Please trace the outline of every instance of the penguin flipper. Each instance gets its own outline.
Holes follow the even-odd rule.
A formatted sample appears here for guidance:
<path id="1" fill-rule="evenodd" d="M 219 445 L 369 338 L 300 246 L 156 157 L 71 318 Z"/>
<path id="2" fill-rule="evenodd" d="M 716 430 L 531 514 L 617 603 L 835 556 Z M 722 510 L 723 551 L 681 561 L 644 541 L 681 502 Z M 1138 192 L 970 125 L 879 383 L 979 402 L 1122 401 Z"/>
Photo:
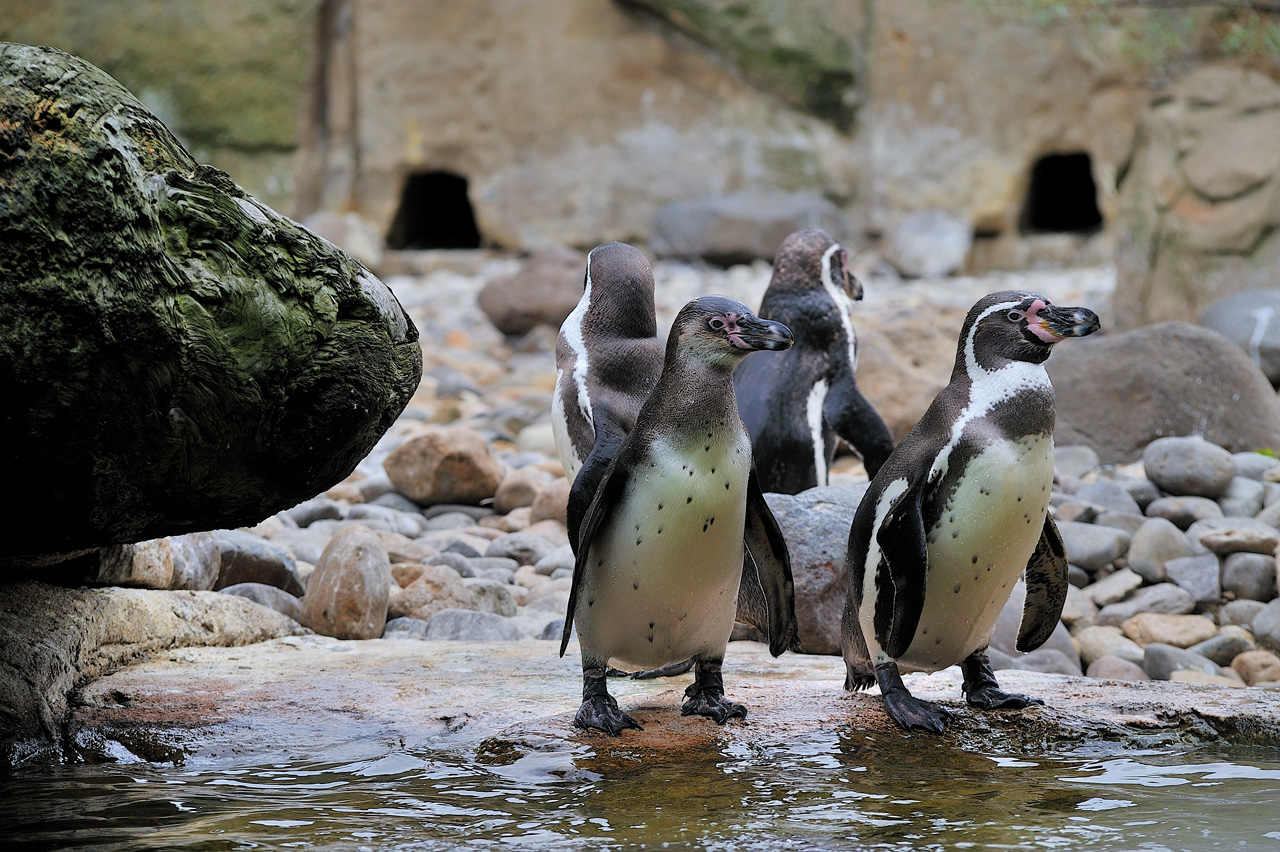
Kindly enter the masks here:
<path id="1" fill-rule="evenodd" d="M 738 597 L 738 618 L 757 627 L 769 638 L 770 653 L 775 657 L 787 650 L 800 651 L 794 600 L 794 585 L 787 546 L 776 519 L 766 503 L 753 465 L 748 478 L 744 543 L 744 562 Z"/>
<path id="2" fill-rule="evenodd" d="M 1026 597 L 1016 645 L 1017 651 L 1028 652 L 1039 647 L 1048 639 L 1059 622 L 1069 585 L 1069 571 L 1063 541 L 1053 519 L 1046 514 L 1044 527 L 1039 541 L 1025 569 Z"/>
<path id="3" fill-rule="evenodd" d="M 571 486 L 566 513 L 567 529 L 570 543 L 576 556 L 580 547 L 582 523 L 609 465 L 626 435 L 603 424 L 597 431 L 594 445 L 578 472 Z"/>
<path id="4" fill-rule="evenodd" d="M 582 518 L 579 536 L 579 543 L 575 556 L 575 564 L 559 654 L 563 658 L 571 634 L 577 598 L 585 572 L 591 569 L 588 560 L 593 539 L 624 492 L 627 481 L 626 473 L 618 473 L 618 460 L 622 454 L 617 452 L 609 463 L 600 479 L 600 483 Z M 580 471 L 574 485 L 582 479 Z"/>
<path id="5" fill-rule="evenodd" d="M 925 478 L 921 476 L 914 479 L 890 507 L 875 537 L 886 565 L 892 588 L 892 608 L 876 607 L 875 624 L 877 637 L 883 650 L 892 658 L 902 657 L 911 645 L 923 610 L 927 569 L 927 545 L 922 506 Z M 884 615 L 888 615 L 888 624 L 884 623 Z"/>
<path id="6" fill-rule="evenodd" d="M 858 389 L 852 373 L 844 369 L 836 378 L 824 402 L 824 418 L 838 436 L 848 442 L 862 457 L 868 475 L 873 478 L 895 447 L 891 431 L 880 415 Z"/>

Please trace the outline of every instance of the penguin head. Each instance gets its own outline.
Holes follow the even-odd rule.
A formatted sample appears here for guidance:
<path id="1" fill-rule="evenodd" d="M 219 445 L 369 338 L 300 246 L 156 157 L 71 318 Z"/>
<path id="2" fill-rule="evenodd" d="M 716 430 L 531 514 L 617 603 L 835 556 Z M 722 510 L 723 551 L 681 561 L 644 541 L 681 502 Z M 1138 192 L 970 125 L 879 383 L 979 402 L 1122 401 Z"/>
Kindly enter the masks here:
<path id="1" fill-rule="evenodd" d="M 819 286 L 832 289 L 852 301 L 863 299 L 863 284 L 851 273 L 848 254 L 824 229 L 809 227 L 794 232 L 785 239 L 775 256 L 774 271 L 769 288 L 771 292 L 792 292 Z"/>
<path id="2" fill-rule="evenodd" d="M 710 364 L 732 368 L 746 355 L 759 350 L 785 350 L 793 344 L 791 331 L 781 323 L 757 317 L 744 303 L 724 296 L 711 295 L 698 298 L 686 304 L 676 316 L 668 342 L 667 357 L 669 361 L 674 357 L 692 358 Z"/>
<path id="3" fill-rule="evenodd" d="M 992 368 L 1005 361 L 1024 361 L 1040 364 L 1047 359 L 1054 345 L 1067 338 L 1088 336 L 1100 328 L 1099 318 L 1093 311 L 1082 307 L 1063 307 L 1055 305 L 1045 296 L 1028 291 L 1002 291 L 986 295 L 970 309 L 962 331 L 957 366 L 973 364 L 986 368 Z"/>
<path id="4" fill-rule="evenodd" d="M 657 333 L 654 293 L 654 280 L 650 265 L 644 254 L 631 245 L 620 242 L 610 242 L 592 249 L 587 258 L 584 288 L 593 288 L 585 325 L 613 337 L 654 337 Z"/>

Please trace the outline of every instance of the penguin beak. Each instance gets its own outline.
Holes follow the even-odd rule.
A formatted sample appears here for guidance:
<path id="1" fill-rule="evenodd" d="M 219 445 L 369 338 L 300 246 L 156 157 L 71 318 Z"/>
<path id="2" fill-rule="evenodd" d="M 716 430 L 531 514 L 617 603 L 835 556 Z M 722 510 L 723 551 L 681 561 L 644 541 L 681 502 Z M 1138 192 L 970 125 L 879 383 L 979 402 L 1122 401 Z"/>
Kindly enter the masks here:
<path id="1" fill-rule="evenodd" d="M 1028 316 L 1028 329 L 1045 343 L 1055 343 L 1070 337 L 1084 337 L 1100 329 L 1100 320 L 1096 313 L 1084 307 L 1062 307 L 1054 305 L 1047 305 L 1036 312 L 1034 316 Z"/>
<path id="2" fill-rule="evenodd" d="M 780 323 L 760 318 L 753 315 L 739 317 L 734 326 L 729 329 L 727 336 L 733 346 L 740 349 L 777 351 L 790 348 L 793 342 L 793 337 L 788 327 Z"/>
<path id="3" fill-rule="evenodd" d="M 850 298 L 855 301 L 859 301 L 863 299 L 864 295 L 864 289 L 860 280 L 850 272 L 845 271 L 846 285 L 846 291 Z"/>

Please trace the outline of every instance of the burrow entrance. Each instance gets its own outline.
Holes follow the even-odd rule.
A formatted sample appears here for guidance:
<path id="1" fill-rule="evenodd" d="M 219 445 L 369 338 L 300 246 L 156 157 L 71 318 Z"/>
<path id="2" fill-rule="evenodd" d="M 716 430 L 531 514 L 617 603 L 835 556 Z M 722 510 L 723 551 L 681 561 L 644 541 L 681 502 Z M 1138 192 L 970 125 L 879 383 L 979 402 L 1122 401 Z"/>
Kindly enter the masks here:
<path id="1" fill-rule="evenodd" d="M 1046 233 L 1091 233 L 1103 228 L 1103 219 L 1097 204 L 1097 189 L 1093 178 L 1090 155 L 1083 152 L 1043 155 L 1032 167 L 1027 194 L 1019 225 L 1020 231 L 1025 234 Z"/>
<path id="2" fill-rule="evenodd" d="M 398 208 L 387 238 L 387 244 L 389 249 L 478 249 L 482 242 L 468 195 L 468 180 L 445 170 L 411 174 L 405 183 Z"/>

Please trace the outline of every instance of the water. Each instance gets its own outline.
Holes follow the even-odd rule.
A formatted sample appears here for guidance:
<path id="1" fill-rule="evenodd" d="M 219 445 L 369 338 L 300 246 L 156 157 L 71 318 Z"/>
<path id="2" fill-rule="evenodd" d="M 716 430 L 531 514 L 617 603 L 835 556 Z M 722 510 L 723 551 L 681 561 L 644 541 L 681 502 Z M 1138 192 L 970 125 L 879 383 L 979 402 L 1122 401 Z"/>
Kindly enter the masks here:
<path id="1" fill-rule="evenodd" d="M 1280 849 L 1280 751 L 1272 749 L 1185 750 L 1175 754 L 1105 744 L 1077 745 L 1049 756 L 989 748 L 965 751 L 924 736 L 886 738 L 847 727 L 779 742 L 716 742 L 670 753 L 616 746 L 600 751 L 592 739 L 545 741 L 540 747 L 490 739 L 477 746 L 417 750 L 390 746 L 378 757 L 346 762 L 242 765 L 233 760 L 192 757 L 175 764 L 124 762 L 19 770 L 0 778 L 0 837 L 5 849 L 168 850 L 440 850 L 466 847 L 523 850 L 694 849 L 733 850 L 817 849 L 1134 850 Z"/>

